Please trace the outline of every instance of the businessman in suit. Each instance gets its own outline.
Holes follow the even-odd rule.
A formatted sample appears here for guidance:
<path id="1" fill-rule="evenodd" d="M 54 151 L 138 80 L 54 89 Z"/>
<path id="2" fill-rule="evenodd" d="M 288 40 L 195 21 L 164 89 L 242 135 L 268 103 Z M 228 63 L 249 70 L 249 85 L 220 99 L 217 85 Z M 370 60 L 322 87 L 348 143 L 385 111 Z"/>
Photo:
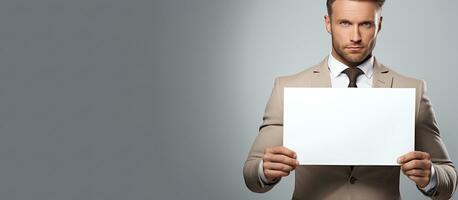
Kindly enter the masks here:
<path id="1" fill-rule="evenodd" d="M 327 0 L 328 15 L 324 16 L 326 28 L 332 39 L 332 51 L 322 62 L 294 75 L 276 78 L 272 93 L 266 107 L 259 133 L 254 142 L 245 163 L 243 173 L 247 187 L 254 192 L 266 192 L 271 189 L 284 177 L 295 171 L 295 184 L 293 199 L 318 199 L 322 200 L 361 199 L 381 200 L 390 199 L 401 199 L 399 191 L 399 181 L 400 171 L 415 184 L 420 192 L 432 199 L 451 199 L 457 185 L 457 173 L 439 133 L 431 103 L 426 94 L 426 86 L 424 81 L 404 76 L 383 65 L 371 54 L 376 42 L 377 36 L 382 26 L 381 10 L 385 0 Z M 402 155 L 398 159 L 399 166 L 299 166 L 295 152 L 282 146 L 283 130 L 283 87 L 350 87 L 371 88 L 416 88 L 415 131 L 415 151 Z M 385 125 L 380 120 L 380 126 Z"/>

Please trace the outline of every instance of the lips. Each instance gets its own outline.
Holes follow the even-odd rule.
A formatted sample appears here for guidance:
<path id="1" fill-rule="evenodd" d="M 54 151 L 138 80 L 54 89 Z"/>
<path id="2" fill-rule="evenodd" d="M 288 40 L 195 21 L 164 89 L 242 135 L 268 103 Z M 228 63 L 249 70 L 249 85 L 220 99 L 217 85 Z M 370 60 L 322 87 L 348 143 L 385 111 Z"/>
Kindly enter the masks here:
<path id="1" fill-rule="evenodd" d="M 358 51 L 364 48 L 361 46 L 348 46 L 344 48 L 351 51 Z"/>
<path id="2" fill-rule="evenodd" d="M 348 46 L 345 48 L 350 49 L 361 49 L 364 47 L 360 46 Z"/>

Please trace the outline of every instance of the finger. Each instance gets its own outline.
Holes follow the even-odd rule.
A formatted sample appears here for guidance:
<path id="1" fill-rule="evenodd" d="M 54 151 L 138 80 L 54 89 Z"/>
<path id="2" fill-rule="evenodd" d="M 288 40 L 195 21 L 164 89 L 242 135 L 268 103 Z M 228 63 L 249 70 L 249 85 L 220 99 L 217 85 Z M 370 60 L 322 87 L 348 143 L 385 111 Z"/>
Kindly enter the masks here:
<path id="1" fill-rule="evenodd" d="M 293 167 L 292 166 L 279 163 L 268 162 L 264 162 L 263 165 L 264 169 L 275 170 L 283 171 L 285 172 L 289 172 L 293 170 L 295 168 Z"/>
<path id="2" fill-rule="evenodd" d="M 277 154 L 281 154 L 287 156 L 291 158 L 297 158 L 297 156 L 295 152 L 285 147 L 281 146 L 276 146 L 278 147 L 274 147 L 269 149 L 270 151 L 269 153 Z"/>
<path id="3" fill-rule="evenodd" d="M 264 157 L 264 162 L 272 162 L 281 163 L 289 165 L 293 167 L 295 167 L 300 163 L 295 159 L 291 158 L 284 155 L 274 154 L 265 154 Z"/>
<path id="4" fill-rule="evenodd" d="M 275 154 L 265 154 L 264 156 L 264 160 L 265 162 L 269 162 L 280 163 L 292 166 L 292 167 L 296 167 L 299 163 L 297 160 L 283 155 Z"/>
<path id="5" fill-rule="evenodd" d="M 278 178 L 286 176 L 290 175 L 289 174 L 289 173 L 281 171 L 275 170 L 268 170 L 268 169 L 266 170 L 265 168 L 264 173 L 266 177 L 274 178 Z"/>
<path id="6" fill-rule="evenodd" d="M 430 172 L 428 171 L 430 170 L 411 169 L 413 170 L 411 170 L 405 171 L 404 174 L 408 176 L 412 176 L 425 177 L 429 177 Z"/>
<path id="7" fill-rule="evenodd" d="M 428 182 L 428 178 L 415 176 L 409 176 L 407 177 L 416 183 L 416 184 L 421 186 L 422 187 L 423 187 L 427 184 L 423 185 L 422 184 L 422 183 L 426 183 Z"/>
<path id="8" fill-rule="evenodd" d="M 417 151 L 413 151 L 399 157 L 398 159 L 398 163 L 401 164 L 408 162 L 412 160 L 417 160 L 428 159 L 429 161 L 430 157 L 430 154 L 426 152 Z"/>
<path id="9" fill-rule="evenodd" d="M 423 170 L 430 169 L 431 165 L 430 161 L 426 160 L 412 160 L 402 165 L 401 168 L 404 171 L 406 171 L 414 169 L 421 169 Z"/>
<path id="10" fill-rule="evenodd" d="M 406 176 L 416 176 L 421 177 L 425 176 L 427 172 L 424 170 L 417 169 L 414 169 L 410 170 L 403 172 Z"/>

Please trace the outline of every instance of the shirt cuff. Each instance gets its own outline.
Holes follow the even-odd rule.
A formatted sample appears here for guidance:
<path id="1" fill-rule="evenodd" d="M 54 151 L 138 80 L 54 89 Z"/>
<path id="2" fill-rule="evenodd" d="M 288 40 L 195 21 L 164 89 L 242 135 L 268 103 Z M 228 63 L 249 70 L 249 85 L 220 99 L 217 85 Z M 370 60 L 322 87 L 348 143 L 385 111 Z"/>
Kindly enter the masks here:
<path id="1" fill-rule="evenodd" d="M 428 185 L 423 188 L 420 187 L 420 189 L 426 193 L 429 193 L 436 187 L 437 183 L 437 176 L 434 168 L 432 164 L 431 168 L 430 183 L 429 181 Z"/>

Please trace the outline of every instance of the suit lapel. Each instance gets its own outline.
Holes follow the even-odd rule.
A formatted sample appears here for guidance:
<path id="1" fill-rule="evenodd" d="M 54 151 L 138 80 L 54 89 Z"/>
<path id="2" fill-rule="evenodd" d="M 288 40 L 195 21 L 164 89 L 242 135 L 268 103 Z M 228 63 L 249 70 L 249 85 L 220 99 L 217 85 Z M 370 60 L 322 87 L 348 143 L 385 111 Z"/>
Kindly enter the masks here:
<path id="1" fill-rule="evenodd" d="M 393 77 L 390 72 L 389 74 L 389 69 L 384 66 L 377 61 L 377 59 L 374 59 L 374 70 L 372 87 L 375 88 L 392 88 L 393 81 Z"/>
<path id="2" fill-rule="evenodd" d="M 320 64 L 316 65 L 313 69 L 311 81 L 311 87 L 328 87 L 328 88 L 332 87 L 330 77 L 330 72 L 328 66 L 328 57 L 326 57 Z"/>

